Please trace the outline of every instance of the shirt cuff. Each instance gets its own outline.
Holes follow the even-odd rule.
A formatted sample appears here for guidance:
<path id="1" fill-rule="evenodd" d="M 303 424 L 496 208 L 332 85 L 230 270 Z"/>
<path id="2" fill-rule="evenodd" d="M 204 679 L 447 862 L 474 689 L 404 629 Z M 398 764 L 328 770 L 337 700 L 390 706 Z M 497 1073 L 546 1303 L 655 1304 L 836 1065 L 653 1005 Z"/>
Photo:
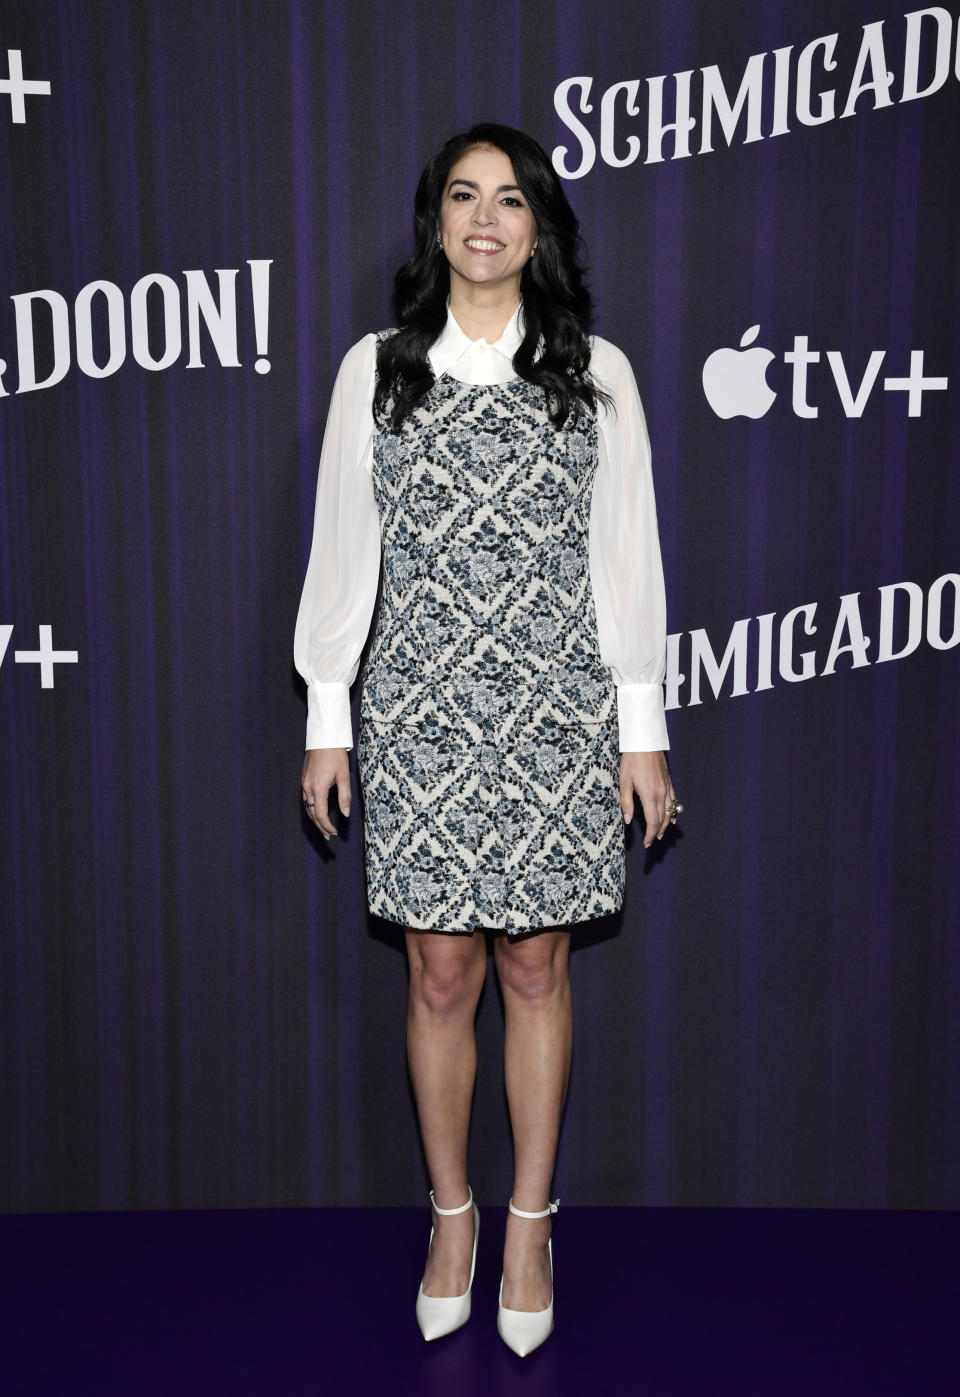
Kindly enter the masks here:
<path id="1" fill-rule="evenodd" d="M 667 751 L 669 747 L 665 716 L 663 686 L 659 684 L 628 684 L 617 686 L 617 696 L 620 752 Z"/>
<path id="2" fill-rule="evenodd" d="M 308 684 L 307 697 L 308 701 L 306 749 L 341 747 L 349 750 L 353 746 L 352 725 L 348 684 L 341 682 Z"/>

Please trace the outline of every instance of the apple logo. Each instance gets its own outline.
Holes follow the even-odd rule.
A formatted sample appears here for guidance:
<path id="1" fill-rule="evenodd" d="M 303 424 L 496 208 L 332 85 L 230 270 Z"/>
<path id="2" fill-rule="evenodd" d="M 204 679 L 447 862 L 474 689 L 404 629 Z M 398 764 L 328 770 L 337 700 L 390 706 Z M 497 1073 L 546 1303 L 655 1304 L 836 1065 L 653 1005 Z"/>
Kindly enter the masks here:
<path id="1" fill-rule="evenodd" d="M 775 356 L 770 350 L 760 347 L 747 349 L 759 332 L 758 324 L 749 328 L 740 339 L 740 350 L 725 348 L 714 351 L 705 361 L 702 371 L 703 390 L 710 406 L 719 417 L 726 419 L 736 416 L 744 416 L 756 419 L 766 415 L 777 395 L 766 382 L 766 368 Z"/>

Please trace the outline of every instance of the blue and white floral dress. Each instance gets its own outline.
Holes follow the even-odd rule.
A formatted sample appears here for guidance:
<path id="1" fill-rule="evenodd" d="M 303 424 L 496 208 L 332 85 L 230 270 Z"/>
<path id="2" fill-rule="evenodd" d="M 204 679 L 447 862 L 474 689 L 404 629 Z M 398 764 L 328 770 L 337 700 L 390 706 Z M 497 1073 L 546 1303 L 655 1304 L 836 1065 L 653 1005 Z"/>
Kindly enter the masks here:
<path id="1" fill-rule="evenodd" d="M 367 895 L 372 912 L 410 927 L 468 933 L 478 926 L 518 931 L 585 920 L 620 909 L 624 890 L 624 832 L 620 798 L 616 688 L 600 655 L 588 559 L 589 499 L 598 458 L 595 414 L 581 409 L 574 425 L 557 431 L 548 419 L 542 390 L 518 378 L 506 384 L 472 386 L 445 375 L 436 382 L 396 435 L 378 425 L 373 446 L 373 484 L 380 518 L 384 574 L 377 628 L 363 676 L 357 756 L 363 794 Z"/>

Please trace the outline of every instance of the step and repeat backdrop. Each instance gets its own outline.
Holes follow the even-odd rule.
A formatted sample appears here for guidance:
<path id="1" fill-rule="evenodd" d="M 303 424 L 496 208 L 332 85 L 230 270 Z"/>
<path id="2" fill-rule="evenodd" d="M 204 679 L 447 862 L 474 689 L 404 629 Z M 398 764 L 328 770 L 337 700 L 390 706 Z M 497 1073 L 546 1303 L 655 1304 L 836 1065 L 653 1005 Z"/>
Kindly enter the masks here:
<path id="1" fill-rule="evenodd" d="M 581 221 L 598 330 L 630 356 L 649 420 L 668 599 L 667 699 L 673 778 L 686 808 L 675 835 L 647 854 L 636 824 L 627 831 L 628 887 L 623 914 L 578 927 L 573 936 L 575 1059 L 554 1184 L 570 1203 L 946 1208 L 960 1205 L 960 210 L 960 6 L 845 0 L 707 5 L 694 0 L 427 0 L 213 0 L 209 3 L 12 0 L 0 18 L 0 917 L 0 1204 L 7 1212 L 425 1203 L 427 1183 L 404 1056 L 407 979 L 400 929 L 367 914 L 359 798 L 339 840 L 315 838 L 300 809 L 306 695 L 292 664 L 293 627 L 309 548 L 319 451 L 339 359 L 362 334 L 391 324 L 391 276 L 410 248 L 413 193 L 421 166 L 447 136 L 482 118 L 524 127 L 548 149 Z M 482 1001 L 470 1178 L 481 1203 L 507 1201 L 512 1157 L 502 1074 L 502 1007 L 492 966 Z"/>

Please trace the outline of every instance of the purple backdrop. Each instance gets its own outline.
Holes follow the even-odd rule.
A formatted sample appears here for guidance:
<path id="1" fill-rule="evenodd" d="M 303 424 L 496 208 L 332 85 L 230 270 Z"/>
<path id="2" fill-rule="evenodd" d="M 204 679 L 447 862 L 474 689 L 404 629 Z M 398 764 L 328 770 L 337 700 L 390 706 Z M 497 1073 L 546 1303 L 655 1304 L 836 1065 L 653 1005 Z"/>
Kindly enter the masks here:
<path id="1" fill-rule="evenodd" d="M 341 354 L 365 332 L 390 324 L 389 282 L 407 250 L 418 170 L 443 138 L 479 118 L 520 124 L 559 156 L 584 234 L 600 331 L 630 355 L 649 418 L 669 605 L 671 767 L 685 810 L 678 837 L 648 856 L 631 828 L 625 911 L 574 933 L 575 1061 L 555 1183 L 570 1203 L 955 1207 L 960 1201 L 960 628 L 960 288 L 958 6 L 911 12 L 886 0 L 708 6 L 689 0 L 450 3 L 36 3 L 8 3 L 0 30 L 0 161 L 9 185 L 0 207 L 0 761 L 0 1204 L 6 1211 L 423 1203 L 426 1185 L 403 1054 L 406 975 L 398 929 L 366 914 L 359 805 L 335 848 L 311 837 L 298 798 L 306 700 L 290 658 L 328 396 Z M 498 995 L 492 969 L 482 1005 L 471 1178 L 480 1200 L 507 1199 L 511 1174 Z M 673 122 L 689 76 L 692 128 L 656 151 L 656 100 Z M 746 360 L 711 355 L 767 349 L 768 410 Z"/>

